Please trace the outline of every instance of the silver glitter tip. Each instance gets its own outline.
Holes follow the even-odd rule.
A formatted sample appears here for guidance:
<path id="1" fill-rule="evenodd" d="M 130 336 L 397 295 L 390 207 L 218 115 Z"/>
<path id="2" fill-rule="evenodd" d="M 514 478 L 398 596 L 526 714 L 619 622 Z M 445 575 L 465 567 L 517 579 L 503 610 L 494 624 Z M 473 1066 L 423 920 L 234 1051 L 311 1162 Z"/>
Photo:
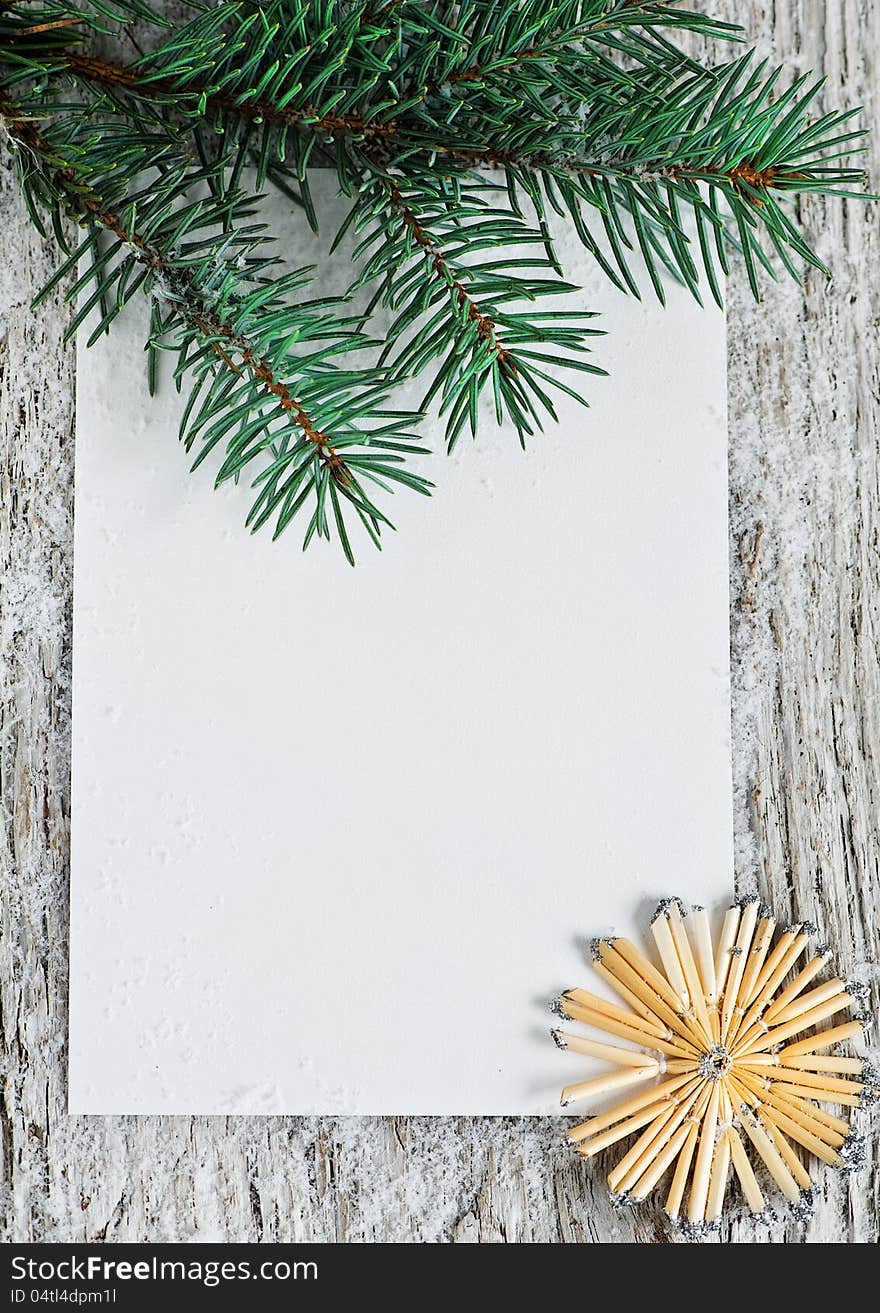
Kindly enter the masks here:
<path id="1" fill-rule="evenodd" d="M 864 1087 L 860 1095 L 860 1107 L 872 1107 L 880 1101 L 880 1073 L 874 1065 L 866 1060 L 863 1065 L 861 1075 L 861 1080 Z"/>
<path id="2" fill-rule="evenodd" d="M 606 936 L 598 936 L 593 939 L 590 944 L 590 950 L 593 961 L 598 961 L 601 959 L 600 946 L 603 944 L 613 947 L 616 936 L 604 935 Z"/>
<path id="3" fill-rule="evenodd" d="M 550 1028 L 550 1034 L 557 1047 L 562 1050 L 566 1050 L 568 1046 L 565 1038 L 562 1032 L 557 1028 Z"/>
<path id="4" fill-rule="evenodd" d="M 667 915 L 670 907 L 674 905 L 678 907 L 679 912 L 682 917 L 687 916 L 687 909 L 682 899 L 677 896 L 671 896 L 660 899 L 656 909 L 651 919 L 652 924 L 662 916 Z"/>
<path id="5" fill-rule="evenodd" d="M 814 1210 L 814 1197 L 812 1189 L 803 1190 L 798 1199 L 790 1204 L 788 1210 L 788 1216 L 803 1225 L 807 1223 L 812 1217 Z"/>
<path id="6" fill-rule="evenodd" d="M 692 1222 L 686 1217 L 679 1216 L 674 1223 L 677 1232 L 686 1242 L 698 1243 L 715 1234 L 720 1228 L 720 1219 L 716 1221 L 706 1221 Z"/>
<path id="7" fill-rule="evenodd" d="M 853 1016 L 864 1025 L 869 1021 L 871 1015 L 870 1008 L 870 992 L 867 985 L 855 980 L 845 981 L 844 990 L 854 999 Z"/>
<path id="8" fill-rule="evenodd" d="M 757 904 L 760 909 L 763 905 L 760 896 L 755 892 L 744 896 L 740 899 L 737 905 L 743 910 L 747 907 Z"/>
<path id="9" fill-rule="evenodd" d="M 838 1170 L 847 1174 L 859 1171 L 866 1165 L 867 1155 L 865 1137 L 851 1133 L 838 1150 L 841 1161 Z"/>
<path id="10" fill-rule="evenodd" d="M 550 1001 L 549 1006 L 551 1013 L 561 1018 L 569 1020 L 572 1019 L 566 1011 L 563 996 L 559 996 Z"/>

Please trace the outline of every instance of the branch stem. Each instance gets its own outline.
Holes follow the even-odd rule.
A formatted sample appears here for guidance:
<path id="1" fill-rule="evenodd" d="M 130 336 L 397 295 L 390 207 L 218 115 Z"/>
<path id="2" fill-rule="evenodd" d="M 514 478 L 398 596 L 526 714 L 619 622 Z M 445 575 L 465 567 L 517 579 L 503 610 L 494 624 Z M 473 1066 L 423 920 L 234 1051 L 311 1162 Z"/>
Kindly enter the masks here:
<path id="1" fill-rule="evenodd" d="M 475 325 L 478 336 L 495 351 L 501 368 L 508 376 L 516 375 L 516 369 L 509 353 L 497 336 L 495 324 L 491 317 L 482 312 L 463 281 L 452 270 L 438 242 L 431 235 L 407 203 L 394 179 L 383 174 L 383 180 L 387 188 L 392 206 L 431 266 L 448 284 L 460 308 L 466 308 L 468 320 Z"/>
<path id="2" fill-rule="evenodd" d="M 688 161 L 673 165 L 610 159 L 597 166 L 596 161 L 558 157 L 546 152 L 523 155 L 491 147 L 470 151 L 442 141 L 423 146 L 407 141 L 406 125 L 398 120 L 375 122 L 358 115 L 335 114 L 321 115 L 316 110 L 279 108 L 273 102 L 261 100 L 241 101 L 230 95 L 196 84 L 156 78 L 141 80 L 135 68 L 68 50 L 58 55 L 68 71 L 94 84 L 120 88 L 135 94 L 190 95 L 204 98 L 205 107 L 238 116 L 246 120 L 285 123 L 322 136 L 346 135 L 362 139 L 375 150 L 385 147 L 396 137 L 405 147 L 412 144 L 420 154 L 436 154 L 475 166 L 526 168 L 531 171 L 554 168 L 589 177 L 628 177 L 650 182 L 677 180 L 701 181 L 715 177 L 740 189 L 743 183 L 752 190 L 769 190 L 781 182 L 797 182 L 801 174 L 756 167 L 746 158 L 727 168 L 700 166 Z M 452 75 L 447 81 L 475 81 L 480 73 L 477 66 Z M 539 58 L 547 51 L 521 51 L 516 59 Z"/>

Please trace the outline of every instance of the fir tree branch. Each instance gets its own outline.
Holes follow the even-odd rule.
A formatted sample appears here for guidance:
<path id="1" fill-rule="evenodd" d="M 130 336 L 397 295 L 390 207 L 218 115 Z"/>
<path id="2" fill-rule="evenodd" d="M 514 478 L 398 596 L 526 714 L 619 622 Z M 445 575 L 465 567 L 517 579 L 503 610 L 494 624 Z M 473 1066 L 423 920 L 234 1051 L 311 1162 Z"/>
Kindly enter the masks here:
<path id="1" fill-rule="evenodd" d="M 842 159 L 860 144 L 848 111 L 812 116 L 816 87 L 801 77 L 780 92 L 781 70 L 739 59 L 718 65 L 700 65 L 670 39 L 677 29 L 724 40 L 739 32 L 668 0 L 220 0 L 178 23 L 163 19 L 146 0 L 0 0 L 0 114 L 17 143 L 25 199 L 37 225 L 47 209 L 64 250 L 68 212 L 87 230 L 52 282 L 84 265 L 69 293 L 81 299 L 71 327 L 100 311 L 91 340 L 108 329 L 139 287 L 152 295 L 151 374 L 158 349 L 177 353 L 176 380 L 195 379 L 180 433 L 189 451 L 198 442 L 197 464 L 220 445 L 219 483 L 261 461 L 248 523 L 256 529 L 273 517 L 278 534 L 303 510 L 311 510 L 304 541 L 335 534 L 353 559 L 344 517 L 353 512 L 374 542 L 387 521 L 364 488 L 429 490 L 404 462 L 416 450 L 406 417 L 385 409 L 390 389 L 406 377 L 431 375 L 425 404 L 437 399 L 451 448 L 467 425 L 475 433 L 484 390 L 524 442 L 554 410 L 549 388 L 582 397 L 560 379 L 560 367 L 601 373 L 585 359 L 591 315 L 537 310 L 542 297 L 568 289 L 553 244 L 553 214 L 564 216 L 614 284 L 637 294 L 643 270 L 662 300 L 669 272 L 700 297 L 703 275 L 718 302 L 731 248 L 739 251 L 756 297 L 762 269 L 774 276 L 779 261 L 795 276 L 818 258 L 790 216 L 788 202 L 803 194 L 850 195 L 863 176 Z M 259 191 L 267 177 L 319 224 L 308 182 L 316 167 L 332 167 L 350 204 L 360 276 L 344 297 L 303 300 L 310 271 L 281 272 L 257 226 L 250 165 Z M 131 63 L 119 63 L 85 38 L 115 32 L 132 19 L 166 24 L 150 51 Z M 369 346 L 355 299 L 366 284 L 392 315 L 382 355 L 374 366 L 346 367 L 351 352 Z"/>
<path id="2" fill-rule="evenodd" d="M 94 260 L 91 269 L 79 279 L 74 290 L 81 291 L 91 279 L 100 285 L 75 318 L 77 324 L 99 299 L 104 306 L 115 283 L 120 289 L 115 305 L 106 310 L 92 340 L 111 322 L 135 289 L 123 281 L 126 263 L 140 264 L 168 312 L 161 333 L 181 332 L 177 376 L 213 356 L 221 368 L 193 420 L 194 391 L 180 429 L 188 450 L 208 424 L 194 468 L 236 424 L 217 483 L 236 476 L 255 457 L 265 452 L 272 460 L 255 482 L 261 489 L 247 522 L 256 530 L 274 513 L 278 513 L 277 537 L 311 493 L 316 503 L 306 534 L 305 547 L 314 536 L 330 537 L 326 506 L 329 497 L 343 551 L 353 565 L 354 558 L 339 499 L 351 506 L 377 547 L 381 526 L 391 524 L 363 490 L 364 478 L 389 491 L 389 481 L 428 494 L 429 481 L 401 469 L 402 453 L 423 453 L 402 429 L 410 417 L 381 410 L 385 388 L 380 374 L 368 371 L 365 375 L 335 373 L 318 355 L 313 365 L 285 354 L 283 359 L 298 372 L 294 382 L 284 378 L 255 338 L 235 327 L 234 316 L 249 318 L 248 299 L 279 321 L 273 335 L 286 341 L 295 322 L 302 338 L 342 335 L 346 352 L 366 343 L 341 320 L 331 330 L 317 312 L 328 302 L 305 303 L 300 310 L 280 311 L 278 293 L 284 283 L 256 284 L 249 298 L 238 294 L 232 301 L 233 316 L 225 315 L 191 266 L 191 256 L 171 258 L 154 237 L 144 235 L 96 191 L 22 109 L 0 96 L 0 120 L 23 159 L 39 167 L 45 205 L 47 192 L 75 217 L 87 220 L 115 238 L 124 260 L 111 266 L 90 236 L 71 253 L 50 285 L 89 254 Z M 328 433 L 301 398 L 302 391 L 315 393 L 333 413 L 339 410 L 339 396 L 351 398 L 342 408 L 391 420 L 367 435 L 347 427 L 344 435 Z M 160 170 L 169 162 L 147 149 L 143 157 Z M 300 270 L 285 280 L 295 291 L 305 283 Z M 229 198 L 225 198 L 218 219 L 229 214 Z M 32 179 L 27 180 L 26 195 L 33 205 Z M 216 282 L 217 257 L 207 261 Z M 198 180 L 183 175 L 184 191 Z M 291 446 L 290 425 L 301 436 Z M 195 344 L 195 357 L 187 361 L 188 349 Z M 132 217 L 138 207 L 134 200 L 128 208 Z"/>
<path id="3" fill-rule="evenodd" d="M 697 273 L 677 211 L 680 204 L 697 214 L 701 259 L 715 300 L 721 300 L 716 263 L 726 274 L 728 261 L 720 248 L 729 243 L 741 250 L 753 289 L 758 296 L 757 265 L 773 270 L 757 235 L 765 228 L 772 246 L 788 269 L 796 273 L 790 251 L 818 266 L 818 259 L 780 210 L 774 195 L 849 187 L 861 181 L 859 170 L 831 169 L 800 158 L 798 147 L 808 140 L 813 161 L 838 141 L 854 141 L 859 134 L 834 137 L 846 115 L 829 117 L 825 140 L 817 140 L 805 113 L 812 93 L 796 96 L 803 80 L 774 102 L 768 99 L 779 72 L 748 76 L 748 58 L 717 69 L 700 69 L 674 52 L 670 64 L 627 71 L 624 80 L 587 60 L 590 99 L 548 120 L 542 106 L 507 95 L 492 110 L 492 131 L 485 133 L 480 89 L 451 116 L 447 107 L 435 121 L 420 93 L 389 116 L 368 102 L 356 115 L 312 104 L 281 103 L 289 95 L 276 63 L 268 68 L 275 99 L 256 94 L 233 67 L 231 83 L 191 82 L 190 43 L 177 36 L 167 58 L 162 49 L 133 66 L 117 65 L 69 50 L 56 58 L 71 72 L 112 90 L 137 95 L 146 105 L 164 97 L 172 114 L 183 106 L 188 116 L 219 115 L 230 125 L 263 125 L 258 176 L 296 183 L 314 228 L 318 226 L 305 174 L 311 146 L 321 141 L 331 151 L 344 187 L 357 186 L 375 158 L 407 175 L 433 171 L 438 163 L 473 170 L 501 167 L 527 195 L 546 231 L 547 179 L 555 180 L 588 247 L 618 284 L 637 292 L 638 285 L 626 253 L 636 239 L 655 289 L 663 296 L 658 263 L 683 278 L 699 297 Z M 768 163 L 761 159 L 767 143 L 777 137 L 783 110 L 792 126 L 781 138 L 786 151 Z M 292 166 L 284 166 L 287 128 L 309 139 L 293 149 Z M 599 213 L 605 236 L 590 233 L 583 205 Z M 708 186 L 731 211 L 735 228 L 728 230 L 716 197 L 703 195 Z M 554 69 L 540 75 L 548 93 L 554 86 Z M 496 145 L 496 136 L 518 139 L 515 147 Z M 349 94 L 342 88 L 328 96 L 332 103 Z M 561 69 L 571 57 L 567 47 L 560 52 Z M 574 191 L 560 183 L 567 176 L 574 180 Z M 182 45 L 186 53 L 181 64 L 175 52 Z M 582 77 L 581 56 L 573 67 Z M 690 157 L 695 142 L 701 157 Z M 650 10 L 665 15 L 666 5 Z"/>
<path id="4" fill-rule="evenodd" d="M 308 413 L 293 395 L 290 386 L 278 380 L 269 364 L 208 305 L 203 303 L 194 279 L 186 270 L 172 267 L 159 249 L 133 229 L 126 228 L 119 213 L 103 206 L 100 199 L 82 187 L 73 168 L 59 165 L 52 175 L 53 184 L 63 193 L 71 211 L 95 220 L 125 246 L 136 253 L 136 258 L 173 293 L 172 305 L 177 313 L 198 329 L 211 344 L 225 365 L 237 373 L 241 372 L 229 353 L 234 353 L 302 432 L 306 440 L 315 447 L 318 457 L 339 484 L 350 487 L 352 476 L 328 435 L 319 430 Z M 54 157 L 53 148 L 32 121 L 20 117 L 15 108 L 0 98 L 0 115 L 11 137 L 28 150 L 51 161 Z"/>
<path id="5" fill-rule="evenodd" d="M 97 85 L 129 91 L 144 98 L 188 96 L 197 102 L 202 112 L 207 109 L 236 115 L 244 119 L 299 126 L 318 135 L 333 136 L 340 133 L 376 140 L 389 139 L 407 122 L 361 115 L 322 113 L 316 106 L 294 109 L 280 103 L 289 90 L 281 86 L 277 100 L 236 96 L 182 74 L 175 77 L 158 77 L 156 69 L 163 56 L 162 47 L 134 65 L 125 65 L 71 51 L 58 56 L 61 67 Z M 400 103 L 416 102 L 428 95 L 442 95 L 444 88 L 480 82 L 491 76 L 508 74 L 520 64 L 565 54 L 580 59 L 593 74 L 596 68 L 577 46 L 600 34 L 606 42 L 612 33 L 640 24 L 668 25 L 675 18 L 677 25 L 726 37 L 739 30 L 696 13 L 676 12 L 670 4 L 644 0 L 582 0 L 574 5 L 568 0 L 548 13 L 570 14 L 572 10 L 590 10 L 586 21 L 553 30 L 540 45 L 523 47 L 449 72 L 443 80 L 411 83 L 396 95 Z M 665 42 L 666 55 L 672 55 L 678 68 L 694 67 L 693 61 Z M 601 67 L 604 74 L 626 79 L 624 72 L 606 60 Z M 636 59 L 646 49 L 643 44 L 622 49 Z M 432 28 L 430 13 L 419 7 L 418 20 Z M 248 4 L 229 5 L 230 12 L 249 15 Z M 458 42 L 466 43 L 468 23 L 455 31 Z M 439 140 L 435 149 L 451 151 L 454 146 Z M 186 43 L 172 43 L 172 52 L 177 54 Z M 405 3 L 384 6 L 380 16 Z M 521 25 L 527 34 L 534 31 L 535 24 Z M 366 23 L 372 14 L 368 6 L 361 20 Z M 273 9 L 271 5 L 258 7 L 261 12 Z"/>
<path id="6" fill-rule="evenodd" d="M 441 277 L 448 286 L 458 309 L 464 312 L 468 320 L 474 327 L 477 337 L 492 350 L 497 358 L 499 369 L 508 376 L 516 375 L 517 370 L 509 352 L 498 338 L 494 321 L 488 314 L 483 313 L 468 290 L 462 277 L 454 272 L 440 245 L 425 228 L 418 217 L 404 199 L 394 177 L 385 175 L 382 180 L 387 188 L 391 206 L 424 255 L 431 270 Z"/>
<path id="7" fill-rule="evenodd" d="M 590 178 L 638 179 L 644 182 L 673 181 L 727 181 L 750 198 L 755 191 L 786 188 L 807 180 L 805 172 L 774 167 L 759 168 L 748 157 L 726 167 L 685 162 L 668 164 L 609 156 L 599 164 L 595 157 L 573 158 L 547 151 L 524 154 L 492 146 L 471 150 L 438 140 L 425 145 L 417 134 L 410 139 L 405 121 L 372 122 L 359 115 L 320 114 L 316 109 L 289 109 L 264 100 L 239 101 L 230 95 L 210 91 L 207 86 L 153 77 L 141 79 L 135 67 L 65 50 L 58 57 L 65 70 L 95 85 L 132 92 L 142 97 L 167 96 L 170 102 L 183 96 L 195 98 L 211 111 L 221 111 L 253 123 L 285 123 L 331 139 L 343 133 L 363 140 L 372 148 L 397 136 L 402 149 L 413 155 L 440 155 L 474 168 L 520 169 L 536 172 L 552 169 Z M 478 80 L 478 66 L 449 78 L 449 82 Z M 858 169 L 841 172 L 842 182 L 857 183 L 864 176 Z M 27 29 L 33 33 L 70 25 L 66 21 Z M 546 52 L 526 52 L 516 58 L 543 58 Z M 387 155 L 384 160 L 391 164 L 394 155 Z"/>
<path id="8" fill-rule="evenodd" d="M 772 168 L 758 169 L 746 158 L 725 169 L 682 162 L 669 166 L 611 157 L 604 159 L 600 168 L 595 158 L 569 158 L 546 151 L 522 154 L 492 146 L 481 149 L 466 149 L 441 141 L 423 144 L 417 135 L 409 139 L 405 122 L 372 122 L 358 115 L 321 114 L 315 109 L 289 109 L 264 100 L 238 101 L 230 95 L 211 91 L 208 86 L 153 77 L 141 78 L 135 67 L 66 50 L 57 57 L 67 71 L 95 85 L 132 92 L 142 97 L 167 96 L 171 101 L 187 95 L 203 103 L 207 110 L 221 111 L 254 123 L 271 122 L 293 125 L 329 138 L 345 133 L 363 139 L 372 147 L 397 135 L 403 148 L 419 154 L 442 155 L 476 168 L 519 168 L 538 172 L 545 169 L 559 169 L 585 177 L 637 177 L 645 181 L 725 179 L 733 184 L 744 183 L 753 191 L 805 180 L 803 173 Z M 450 78 L 450 82 L 478 80 L 477 65 L 471 70 Z M 60 22 L 27 30 L 34 33 L 70 24 Z M 545 52 L 522 52 L 520 59 L 541 58 Z M 862 175 L 857 170 L 847 174 L 848 180 L 857 180 Z"/>
<path id="9" fill-rule="evenodd" d="M 479 398 L 484 388 L 491 387 L 498 421 L 510 417 L 522 443 L 541 426 L 541 409 L 556 418 L 546 384 L 583 401 L 581 394 L 560 381 L 560 368 L 601 375 L 604 371 L 582 359 L 588 338 L 596 335 L 591 314 L 580 312 L 541 312 L 529 307 L 545 295 L 575 290 L 560 280 L 542 234 L 485 193 L 486 180 L 421 183 L 391 175 L 377 163 L 372 177 L 364 183 L 349 222 L 368 233 L 353 253 L 365 265 L 356 287 L 379 280 L 382 302 L 397 314 L 385 331 L 386 349 L 395 378 L 417 376 L 429 369 L 435 374 L 422 405 L 424 409 L 439 395 L 441 414 L 448 413 L 447 444 L 451 451 L 467 423 L 476 435 Z M 486 259 L 484 251 L 512 252 L 502 261 Z"/>
<path id="10" fill-rule="evenodd" d="M 461 69 L 454 69 L 442 80 L 428 80 L 420 89 L 424 94 L 441 95 L 446 88 L 507 78 L 522 65 L 553 59 L 562 53 L 575 51 L 584 56 L 584 62 L 600 48 L 608 46 L 637 60 L 643 60 L 649 52 L 655 59 L 662 53 L 673 53 L 681 62 L 694 63 L 665 43 L 652 49 L 638 30 L 675 26 L 721 39 L 740 39 L 741 28 L 725 24 L 694 11 L 680 11 L 660 0 L 587 0 L 579 4 L 562 3 L 549 8 L 549 29 L 545 31 L 523 11 L 511 13 L 523 31 L 520 39 L 525 42 L 501 53 L 489 54 Z M 637 33 L 637 39 L 631 43 L 621 40 L 619 33 Z M 497 27 L 492 28 L 491 40 L 498 41 Z M 612 66 L 603 62 L 605 72 Z M 620 68 L 619 74 L 623 79 L 626 73 Z M 583 47 L 595 46 L 592 51 Z"/>
<path id="11" fill-rule="evenodd" d="M 266 100 L 239 100 L 229 94 L 212 90 L 208 85 L 164 78 L 141 76 L 136 67 L 69 51 L 58 57 L 63 69 L 93 85 L 134 94 L 144 99 L 167 97 L 169 103 L 179 102 L 182 96 L 191 98 L 209 111 L 231 115 L 251 123 L 275 123 L 298 127 L 311 134 L 331 138 L 341 134 L 351 135 L 368 143 L 390 139 L 394 134 L 396 125 L 370 121 L 356 114 L 323 114 L 315 108 L 292 109 Z"/>

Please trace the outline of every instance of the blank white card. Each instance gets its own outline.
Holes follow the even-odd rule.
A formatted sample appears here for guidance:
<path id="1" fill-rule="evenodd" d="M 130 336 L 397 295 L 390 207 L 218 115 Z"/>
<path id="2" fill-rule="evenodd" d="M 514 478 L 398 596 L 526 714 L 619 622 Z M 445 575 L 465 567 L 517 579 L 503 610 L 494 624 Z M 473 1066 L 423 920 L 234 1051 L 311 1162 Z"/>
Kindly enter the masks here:
<path id="1" fill-rule="evenodd" d="M 192 475 L 176 437 L 180 401 L 169 385 L 151 402 L 144 373 L 145 320 L 135 314 L 78 360 L 75 563 L 70 1111 L 84 1113 L 522 1114 L 555 1112 L 561 1086 L 589 1073 L 589 1062 L 558 1051 L 549 1038 L 548 998 L 589 978 L 587 941 L 595 933 L 641 934 L 657 896 L 674 893 L 710 904 L 730 891 L 732 857 L 729 740 L 725 317 L 671 286 L 667 309 L 615 293 L 569 236 L 561 243 L 579 304 L 603 312 L 594 355 L 612 377 L 586 380 L 591 410 L 560 399 L 560 421 L 522 453 L 513 434 L 487 423 L 476 444 L 464 439 L 453 459 L 443 456 L 442 422 L 430 427 L 425 471 L 438 485 L 430 502 L 402 489 L 392 500 L 396 526 L 379 554 L 365 543 L 353 571 L 335 546 L 317 543 L 303 556 L 296 527 L 276 543 L 245 531 L 246 489 L 214 491 L 207 467 Z M 298 229 L 298 263 L 313 263 L 324 247 Z"/>

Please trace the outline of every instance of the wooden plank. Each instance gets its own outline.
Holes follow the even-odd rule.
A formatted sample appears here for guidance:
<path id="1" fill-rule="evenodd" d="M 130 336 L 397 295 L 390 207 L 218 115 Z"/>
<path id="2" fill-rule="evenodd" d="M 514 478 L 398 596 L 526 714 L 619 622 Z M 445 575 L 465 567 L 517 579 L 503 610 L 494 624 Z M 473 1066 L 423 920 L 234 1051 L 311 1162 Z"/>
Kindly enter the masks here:
<path id="1" fill-rule="evenodd" d="M 609 1205 L 602 1162 L 581 1163 L 561 1143 L 562 1121 L 393 1119 L 67 1118 L 65 1112 L 67 861 L 72 503 L 73 357 L 61 343 L 65 312 L 56 297 L 35 316 L 27 304 L 52 267 L 53 250 L 28 228 L 8 153 L 0 146 L 0 538 L 2 666 L 0 670 L 0 785 L 2 789 L 0 985 L 5 1079 L 0 1121 L 4 1190 L 0 1209 L 7 1238 L 24 1240 L 248 1240 L 661 1241 L 669 1234 L 657 1207 L 615 1213 Z M 877 957 L 880 692 L 877 650 L 880 596 L 877 324 L 880 320 L 878 207 L 813 201 L 803 206 L 804 222 L 833 267 L 833 276 L 768 290 L 764 306 L 753 307 L 740 279 L 730 290 L 730 369 L 733 679 L 738 875 L 742 889 L 753 879 L 781 914 L 813 919 L 837 946 L 843 973 L 869 975 L 864 962 Z M 873 1 L 715 0 L 714 12 L 740 20 L 773 57 L 828 74 L 824 103 L 862 102 L 866 122 L 877 124 L 880 9 Z M 812 1241 L 869 1241 L 878 1239 L 878 1166 L 875 1136 L 871 1167 L 852 1178 L 827 1172 L 807 1238 Z M 723 1233 L 739 1242 L 767 1233 L 744 1219 Z M 880 185 L 879 134 L 868 157 L 874 186 Z M 795 1240 L 801 1232 L 787 1227 L 773 1237 Z"/>

